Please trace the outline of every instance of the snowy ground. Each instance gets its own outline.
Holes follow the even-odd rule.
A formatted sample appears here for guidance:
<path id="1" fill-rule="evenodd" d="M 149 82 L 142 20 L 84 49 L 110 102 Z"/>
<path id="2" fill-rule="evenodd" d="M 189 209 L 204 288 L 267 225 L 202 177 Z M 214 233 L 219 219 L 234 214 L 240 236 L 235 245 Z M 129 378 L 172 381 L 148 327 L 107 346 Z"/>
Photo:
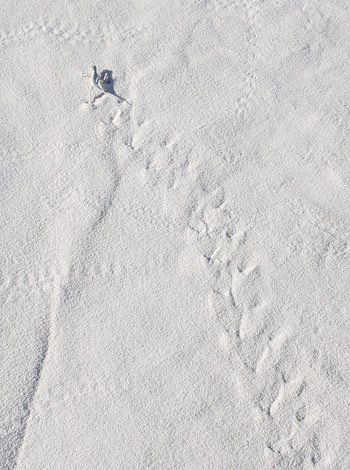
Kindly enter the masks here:
<path id="1" fill-rule="evenodd" d="M 4 0 L 0 22 L 1 63 L 3 72 L 1 102 L 1 275 L 0 470 L 208 469 L 215 470 L 319 469 L 346 470 L 350 468 L 349 272 L 350 174 L 350 6 L 346 0 L 152 0 L 134 1 Z M 113 71 L 116 92 L 130 103 L 104 94 L 88 105 L 89 80 L 81 77 L 93 65 Z"/>

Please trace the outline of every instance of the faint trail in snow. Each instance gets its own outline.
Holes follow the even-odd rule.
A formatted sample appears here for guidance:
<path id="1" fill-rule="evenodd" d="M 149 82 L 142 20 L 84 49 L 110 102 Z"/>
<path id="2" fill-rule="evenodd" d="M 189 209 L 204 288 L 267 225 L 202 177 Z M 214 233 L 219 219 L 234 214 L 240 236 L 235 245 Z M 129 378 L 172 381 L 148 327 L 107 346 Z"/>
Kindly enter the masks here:
<path id="1" fill-rule="evenodd" d="M 24 412 L 21 422 L 22 426 L 18 433 L 18 441 L 16 441 L 17 447 L 14 453 L 12 462 L 9 462 L 9 470 L 16 468 L 20 457 L 21 449 L 25 441 L 27 428 L 30 419 L 35 407 L 35 400 L 38 393 L 41 381 L 50 351 L 52 342 L 56 338 L 54 338 L 56 330 L 56 320 L 60 305 L 60 301 L 61 283 L 59 278 L 52 280 L 53 284 L 53 290 L 52 309 L 47 321 L 47 323 L 42 325 L 42 343 L 38 355 L 37 363 L 32 375 L 33 376 L 31 384 L 27 392 L 26 397 L 23 401 L 23 408 Z"/>
<path id="2" fill-rule="evenodd" d="M 74 153 L 78 153 L 79 157 L 76 161 L 75 171 L 83 173 L 86 165 L 91 165 L 91 156 L 98 174 L 95 184 L 94 178 L 88 187 L 81 189 L 80 197 L 82 198 L 88 214 L 87 220 L 83 220 L 79 229 L 81 233 L 76 237 L 71 258 L 71 262 L 65 283 L 62 288 L 66 302 L 71 302 L 74 296 L 74 302 L 78 302 L 84 286 L 84 281 L 94 260 L 94 250 L 96 234 L 103 229 L 103 225 L 108 217 L 115 200 L 120 182 L 121 170 L 115 146 L 115 140 L 118 129 L 114 122 L 116 110 L 114 103 L 106 103 L 106 96 L 98 100 L 98 105 L 88 106 L 84 104 L 80 107 L 84 112 L 88 111 L 91 119 L 91 126 L 93 130 L 93 141 L 99 143 L 90 155 L 88 148 L 92 141 L 79 142 Z M 125 104 L 126 112 L 130 113 L 129 106 Z M 112 106 L 107 113 L 105 107 Z"/>
<path id="3" fill-rule="evenodd" d="M 115 126 L 110 122 L 101 122 L 98 125 L 98 132 L 100 137 L 104 142 L 102 148 L 101 157 L 111 173 L 112 177 L 111 183 L 106 194 L 102 196 L 102 199 L 94 221 L 91 225 L 90 231 L 94 231 L 98 225 L 104 221 L 113 203 L 120 180 L 120 173 L 117 160 L 113 146 L 114 133 L 116 130 Z"/>
<path id="4" fill-rule="evenodd" d="M 250 104 L 254 96 L 256 85 L 256 81 L 258 70 L 256 65 L 258 41 L 259 15 L 259 6 L 260 0 L 244 0 L 243 4 L 250 32 L 250 36 L 248 40 L 252 44 L 252 48 L 249 52 L 250 61 L 247 64 L 247 68 L 245 72 L 245 75 L 243 91 L 238 101 L 237 117 L 244 120 L 249 110 Z"/>
<path id="5" fill-rule="evenodd" d="M 85 27 L 80 24 L 71 25 L 59 19 L 52 19 L 48 20 L 44 19 L 39 22 L 29 22 L 15 30 L 11 31 L 0 31 L 0 44 L 9 45 L 35 39 L 40 37 L 44 37 L 62 42 L 75 43 L 92 41 L 97 44 L 103 44 L 112 40 L 119 40 L 123 41 L 136 36 L 140 34 L 150 27 L 150 24 L 144 24 L 140 27 L 134 26 L 122 26 L 112 23 L 99 27 Z"/>

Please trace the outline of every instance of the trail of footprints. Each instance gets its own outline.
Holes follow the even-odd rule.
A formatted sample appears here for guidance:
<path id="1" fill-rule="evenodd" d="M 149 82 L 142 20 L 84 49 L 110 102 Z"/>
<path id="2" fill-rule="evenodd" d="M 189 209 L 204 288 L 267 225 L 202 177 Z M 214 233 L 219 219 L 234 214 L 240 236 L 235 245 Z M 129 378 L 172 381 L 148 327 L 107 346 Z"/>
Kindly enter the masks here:
<path id="1" fill-rule="evenodd" d="M 139 180 L 135 187 L 135 196 L 140 192 L 144 191 L 143 185 L 165 185 L 169 190 L 175 182 L 174 172 L 177 168 L 171 157 L 173 152 L 167 142 L 159 142 L 152 136 L 143 141 L 141 147 L 134 142 L 136 133 L 135 129 L 140 130 L 145 123 L 136 121 L 133 108 L 124 102 L 116 108 L 112 105 L 107 112 L 109 96 L 102 96 L 96 100 L 94 105 L 89 108 L 92 113 L 96 114 L 101 141 L 110 141 L 103 153 L 105 161 L 109 157 L 108 165 L 112 171 L 115 183 L 101 208 L 101 215 L 105 216 L 106 209 L 112 204 L 115 196 L 118 200 L 118 207 L 129 217 L 149 228 L 162 224 L 168 226 L 169 221 L 159 218 L 157 207 L 162 204 L 162 200 L 156 201 L 155 208 L 151 205 L 146 205 L 137 197 L 133 200 L 126 200 L 118 197 L 117 189 L 120 176 L 136 169 Z M 157 198 L 158 191 L 152 197 Z M 158 166 L 157 159 L 161 159 Z"/>
<path id="2" fill-rule="evenodd" d="M 45 37 L 62 42 L 87 42 L 92 41 L 97 44 L 105 43 L 116 38 L 123 41 L 139 34 L 146 30 L 151 25 L 145 24 L 139 27 L 134 26 L 124 27 L 119 26 L 112 23 L 102 26 L 91 26 L 85 27 L 79 24 L 71 25 L 58 20 L 56 21 L 43 20 L 38 22 L 30 22 L 15 29 L 10 31 L 0 31 L 0 44 L 7 45 L 32 40 L 39 37 Z"/>
<path id="3" fill-rule="evenodd" d="M 259 21 L 259 11 L 258 6 L 259 0 L 244 0 L 243 3 L 249 29 L 249 36 L 248 40 L 253 44 L 249 54 L 250 55 L 247 69 L 245 72 L 245 76 L 243 88 L 241 96 L 238 101 L 237 118 L 244 119 L 245 115 L 249 111 L 249 107 L 254 97 L 256 87 L 257 69 L 255 66 L 257 56 Z"/>
<path id="4" fill-rule="evenodd" d="M 193 213 L 189 227 L 195 239 L 199 253 L 211 274 L 213 281 L 213 289 L 209 297 L 210 309 L 220 327 L 217 339 L 220 348 L 229 361 L 232 356 L 238 357 L 248 378 L 247 392 L 251 403 L 259 412 L 270 439 L 266 441 L 265 457 L 280 468 L 313 468 L 323 458 L 317 433 L 309 429 L 314 425 L 308 415 L 308 408 L 313 406 L 309 403 L 307 382 L 291 361 L 292 354 L 289 350 L 289 339 L 292 332 L 287 329 L 279 329 L 275 320 L 276 316 L 272 310 L 273 306 L 269 300 L 269 281 L 259 260 L 250 261 L 245 246 L 249 233 L 241 229 L 226 201 L 223 188 L 219 188 L 206 196 Z M 318 411 L 313 409 L 311 415 L 318 416 Z"/>
<path id="5" fill-rule="evenodd" d="M 237 120 L 242 121 L 246 118 L 255 95 L 257 75 L 257 68 L 255 65 L 258 53 L 257 53 L 259 33 L 260 24 L 259 19 L 260 0 L 245 0 L 241 1 L 227 0 L 208 0 L 205 5 L 210 12 L 210 16 L 215 15 L 219 15 L 221 11 L 230 8 L 237 8 L 244 11 L 245 19 L 247 26 L 247 31 L 246 42 L 250 44 L 246 57 L 246 63 L 243 72 L 243 82 L 240 96 L 237 101 L 236 106 L 235 113 Z M 191 5 L 196 7 L 202 3 L 197 0 L 192 0 Z"/>

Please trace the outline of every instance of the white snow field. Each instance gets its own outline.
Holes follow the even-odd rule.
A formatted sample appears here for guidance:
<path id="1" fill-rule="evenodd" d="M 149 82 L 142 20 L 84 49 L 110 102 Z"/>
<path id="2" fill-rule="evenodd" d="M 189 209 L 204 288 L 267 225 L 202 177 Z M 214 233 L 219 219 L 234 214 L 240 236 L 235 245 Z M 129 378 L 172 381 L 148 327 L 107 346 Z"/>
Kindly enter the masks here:
<path id="1" fill-rule="evenodd" d="M 3 0 L 0 19 L 1 83 L 1 157 L 0 470 L 311 470 L 348 470 L 350 466 L 350 245 L 350 3 L 346 0 L 96 0 Z M 89 77 L 93 65 L 113 73 L 115 96 L 94 90 L 89 104 Z"/>

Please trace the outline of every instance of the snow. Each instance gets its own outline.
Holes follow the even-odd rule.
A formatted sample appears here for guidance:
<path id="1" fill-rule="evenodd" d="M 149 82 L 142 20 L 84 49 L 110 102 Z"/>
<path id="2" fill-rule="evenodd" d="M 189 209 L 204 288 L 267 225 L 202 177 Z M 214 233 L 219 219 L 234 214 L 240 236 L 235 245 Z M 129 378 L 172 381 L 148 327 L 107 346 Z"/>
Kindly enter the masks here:
<path id="1" fill-rule="evenodd" d="M 0 26 L 0 50 L 3 76 L 1 102 L 1 271 L 0 468 L 6 470 L 204 469 L 265 470 L 347 470 L 350 466 L 349 238 L 350 130 L 349 6 L 344 0 L 204 0 L 87 1 L 18 0 L 3 2 Z M 94 91 L 94 101 L 88 104 L 91 66 L 113 72 L 115 96 Z"/>

